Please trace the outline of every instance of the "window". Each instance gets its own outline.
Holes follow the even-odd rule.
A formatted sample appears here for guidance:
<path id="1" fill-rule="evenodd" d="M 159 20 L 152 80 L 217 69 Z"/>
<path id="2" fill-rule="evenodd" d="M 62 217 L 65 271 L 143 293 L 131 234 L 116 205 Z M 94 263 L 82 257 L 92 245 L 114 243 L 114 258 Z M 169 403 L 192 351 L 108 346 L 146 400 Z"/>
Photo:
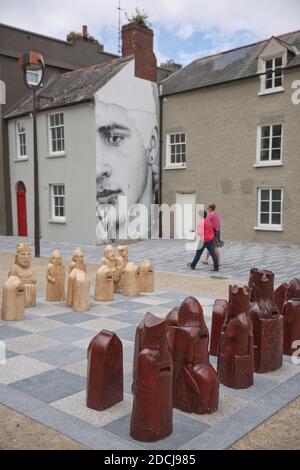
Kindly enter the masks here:
<path id="1" fill-rule="evenodd" d="M 65 222 L 65 185 L 63 184 L 52 184 L 51 186 L 50 184 L 51 204 L 51 217 L 52 221 L 56 221 Z"/>
<path id="2" fill-rule="evenodd" d="M 282 85 L 282 81 L 283 77 L 282 74 L 283 58 L 281 57 L 278 57 L 274 58 L 265 60 L 265 89 L 268 90 L 280 87 L 281 89 Z"/>
<path id="3" fill-rule="evenodd" d="M 182 167 L 186 165 L 186 133 L 175 133 L 173 134 L 168 134 L 167 139 L 167 165 L 172 166 Z"/>
<path id="4" fill-rule="evenodd" d="M 25 128 L 23 124 L 19 122 L 16 123 L 17 141 L 17 158 L 20 159 L 25 159 L 27 158 L 26 145 L 26 135 Z"/>
<path id="5" fill-rule="evenodd" d="M 282 209 L 283 189 L 258 189 L 259 208 L 258 221 L 258 226 L 262 228 L 269 228 L 280 229 L 282 225 Z"/>
<path id="6" fill-rule="evenodd" d="M 282 142 L 283 128 L 282 124 L 278 124 L 274 125 L 270 125 L 260 126 L 258 129 L 258 145 L 257 160 L 257 164 L 262 165 L 272 165 L 281 164 L 282 160 Z"/>
<path id="7" fill-rule="evenodd" d="M 49 127 L 50 149 L 50 155 L 65 155 L 64 130 L 64 117 L 63 113 L 56 113 L 58 114 L 53 114 L 49 116 Z"/>

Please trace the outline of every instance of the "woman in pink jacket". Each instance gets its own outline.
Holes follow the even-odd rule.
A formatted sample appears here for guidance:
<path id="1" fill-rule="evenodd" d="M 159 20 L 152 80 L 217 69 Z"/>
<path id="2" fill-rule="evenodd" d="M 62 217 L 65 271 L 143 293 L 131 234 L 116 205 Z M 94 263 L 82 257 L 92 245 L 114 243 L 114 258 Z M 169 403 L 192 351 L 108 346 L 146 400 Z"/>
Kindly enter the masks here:
<path id="1" fill-rule="evenodd" d="M 189 267 L 194 270 L 196 266 L 199 261 L 204 250 L 207 249 L 213 260 L 214 267 L 212 271 L 219 271 L 219 267 L 217 258 L 215 254 L 214 247 L 214 241 L 215 235 L 212 223 L 207 219 L 207 213 L 208 212 L 204 211 L 204 218 L 200 222 L 197 227 L 196 232 L 200 238 L 197 251 L 193 260 L 192 263 L 188 263 Z"/>

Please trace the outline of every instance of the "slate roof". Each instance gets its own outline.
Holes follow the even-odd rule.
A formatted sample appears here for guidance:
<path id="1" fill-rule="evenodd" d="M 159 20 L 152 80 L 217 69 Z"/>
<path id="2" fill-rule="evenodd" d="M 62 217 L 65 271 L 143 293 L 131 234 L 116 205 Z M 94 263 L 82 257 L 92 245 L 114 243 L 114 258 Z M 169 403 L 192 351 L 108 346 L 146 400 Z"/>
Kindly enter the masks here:
<path id="1" fill-rule="evenodd" d="M 92 100 L 95 92 L 106 84 L 111 79 L 127 64 L 135 57 L 129 56 L 124 58 L 119 58 L 112 61 L 86 67 L 73 71 L 52 76 L 41 89 L 37 92 L 37 96 L 41 95 L 38 106 L 39 111 L 42 111 L 63 106 L 80 103 Z M 21 100 L 10 110 L 6 113 L 5 118 L 9 119 L 25 115 L 32 112 L 32 98 L 31 93 Z M 43 96 L 47 97 L 47 99 L 41 97 Z"/>
<path id="2" fill-rule="evenodd" d="M 227 82 L 231 81 L 255 76 L 257 72 L 257 58 L 271 39 L 260 42 L 218 54 L 203 58 L 199 58 L 161 82 L 162 88 L 162 95 L 164 96 Z M 278 37 L 282 45 L 287 46 L 290 52 L 298 49 L 299 53 L 291 57 L 286 67 L 288 68 L 296 66 L 300 66 L 300 30 L 295 32 L 286 34 Z"/>

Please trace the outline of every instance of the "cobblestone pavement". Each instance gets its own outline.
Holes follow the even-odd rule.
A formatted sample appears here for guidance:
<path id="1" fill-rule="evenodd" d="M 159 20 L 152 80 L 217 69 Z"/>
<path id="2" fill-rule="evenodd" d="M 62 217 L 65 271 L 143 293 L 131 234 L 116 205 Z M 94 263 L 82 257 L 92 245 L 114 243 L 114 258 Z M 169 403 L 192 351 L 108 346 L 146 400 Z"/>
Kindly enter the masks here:
<path id="1" fill-rule="evenodd" d="M 271 269 L 275 274 L 275 284 L 278 285 L 300 275 L 300 246 L 272 245 L 248 243 L 227 243 L 221 251 L 222 257 L 222 265 L 217 277 L 235 280 L 241 282 L 248 282 L 249 270 L 254 267 Z M 191 271 L 187 266 L 187 262 L 192 261 L 195 247 L 189 243 L 191 250 L 187 250 L 187 243 L 182 240 L 148 240 L 130 244 L 129 251 L 130 260 L 137 262 L 149 258 L 153 263 L 157 271 L 171 272 L 193 276 L 216 277 L 215 273 L 211 272 L 212 265 L 206 266 L 200 261 L 195 271 Z M 71 258 L 75 249 L 80 246 L 84 253 L 86 261 L 97 263 L 102 255 L 103 246 L 85 246 L 78 244 L 60 243 L 41 240 L 41 256 L 50 256 L 53 249 L 59 248 L 64 258 Z M 0 237 L 0 251 L 10 251 L 14 252 L 16 243 L 20 241 L 33 242 L 30 238 L 6 237 Z"/>

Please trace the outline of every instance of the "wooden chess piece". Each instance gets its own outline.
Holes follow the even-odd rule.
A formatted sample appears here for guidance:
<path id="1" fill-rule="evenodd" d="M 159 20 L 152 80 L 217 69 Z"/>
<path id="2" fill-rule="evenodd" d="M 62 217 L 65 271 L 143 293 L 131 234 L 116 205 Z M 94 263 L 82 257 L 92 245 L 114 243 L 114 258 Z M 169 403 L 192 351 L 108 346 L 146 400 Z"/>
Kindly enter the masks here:
<path id="1" fill-rule="evenodd" d="M 53 302 L 59 302 L 65 300 L 65 270 L 59 250 L 54 250 L 51 256 L 47 269 L 46 277 L 47 281 L 46 292 L 46 301 Z"/>
<path id="2" fill-rule="evenodd" d="M 31 245 L 29 244 L 21 243 L 16 245 L 16 252 L 15 263 L 12 267 L 9 273 L 9 276 L 16 276 L 20 279 L 24 286 L 25 298 L 25 307 L 31 307 L 36 305 L 36 284 L 37 280 L 31 266 Z"/>
<path id="3" fill-rule="evenodd" d="M 2 320 L 7 321 L 16 321 L 24 319 L 25 295 L 25 291 L 24 286 L 21 280 L 16 276 L 9 276 L 5 282 L 3 287 L 2 304 L 2 312 L 1 316 Z"/>

